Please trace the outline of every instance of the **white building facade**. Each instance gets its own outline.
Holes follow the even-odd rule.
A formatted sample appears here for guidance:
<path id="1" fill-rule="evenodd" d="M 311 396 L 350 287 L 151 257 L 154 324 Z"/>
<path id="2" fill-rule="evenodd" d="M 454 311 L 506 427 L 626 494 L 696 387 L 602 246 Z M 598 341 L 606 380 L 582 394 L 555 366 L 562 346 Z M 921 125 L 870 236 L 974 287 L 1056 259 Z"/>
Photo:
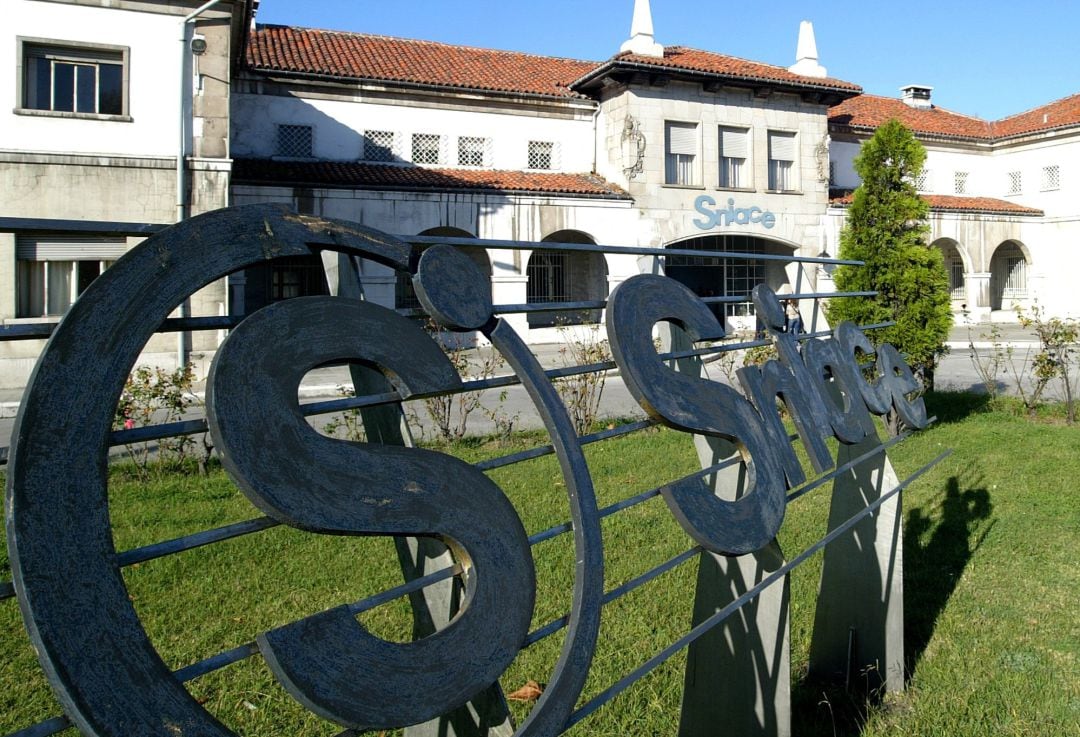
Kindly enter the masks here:
<path id="1" fill-rule="evenodd" d="M 713 308 L 731 331 L 755 327 L 750 290 L 759 282 L 804 293 L 831 290 L 828 273 L 767 258 L 836 256 L 846 194 L 858 184 L 850 164 L 862 142 L 890 117 L 900 117 L 928 147 L 927 169 L 918 184 L 930 201 L 932 242 L 943 250 L 951 275 L 955 310 L 974 319 L 1015 319 L 1014 306 L 1030 307 L 1035 299 L 1052 314 L 1080 315 L 1068 281 L 1080 217 L 1076 170 L 1080 163 L 1080 95 L 993 124 L 933 107 L 929 87 L 906 87 L 903 100 L 864 95 L 857 85 L 826 76 L 808 22 L 801 29 L 795 65 L 785 68 L 657 42 L 646 3 L 638 3 L 628 42 L 607 62 L 582 61 L 360 34 L 254 24 L 257 1 L 220 2 L 185 21 L 197 4 L 140 0 L 6 0 L 15 10 L 0 43 L 21 65 L 0 82 L 16 108 L 0 115 L 0 192 L 0 319 L 6 325 L 58 316 L 86 282 L 140 238 L 114 232 L 124 223 L 161 224 L 228 204 L 284 202 L 306 213 L 354 221 L 397 235 L 580 243 L 762 254 L 761 260 L 668 256 L 663 268 L 703 296 L 727 299 Z M 630 255 L 480 247 L 465 249 L 490 279 L 495 304 L 598 301 L 641 267 Z M 189 307 L 192 315 L 246 314 L 271 301 L 328 290 L 322 264 L 315 257 L 268 262 L 201 291 Z M 556 341 L 562 324 L 602 324 L 600 309 L 507 315 L 528 342 Z M 400 309 L 417 304 L 408 279 L 376 264 L 362 265 L 367 297 Z M 4 383 L 23 381 L 41 343 L 0 343 Z M 211 357 L 217 336 L 197 333 L 185 347 L 150 346 L 158 363 Z M 49 230 L 50 221 L 73 222 L 85 224 L 76 231 Z M 84 86 L 99 97 L 79 97 Z"/>

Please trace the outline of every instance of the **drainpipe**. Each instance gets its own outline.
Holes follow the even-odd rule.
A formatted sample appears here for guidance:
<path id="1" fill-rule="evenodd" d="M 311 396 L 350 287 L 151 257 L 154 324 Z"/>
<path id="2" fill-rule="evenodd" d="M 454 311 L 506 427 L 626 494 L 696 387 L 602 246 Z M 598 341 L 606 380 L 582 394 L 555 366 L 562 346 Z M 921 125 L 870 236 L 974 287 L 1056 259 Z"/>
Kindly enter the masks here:
<path id="1" fill-rule="evenodd" d="M 188 87 L 185 73 L 189 54 L 189 50 L 187 34 L 189 25 L 201 14 L 222 0 L 210 0 L 182 19 L 180 27 L 180 54 L 179 79 L 178 144 L 176 162 L 176 222 L 180 222 L 185 218 L 186 204 L 186 190 L 185 171 L 187 115 L 185 107 Z M 184 366 L 188 361 L 187 342 L 189 333 L 181 330 L 177 335 L 177 356 L 178 368 Z M 190 301 L 186 298 L 180 305 L 180 318 L 190 317 Z"/>

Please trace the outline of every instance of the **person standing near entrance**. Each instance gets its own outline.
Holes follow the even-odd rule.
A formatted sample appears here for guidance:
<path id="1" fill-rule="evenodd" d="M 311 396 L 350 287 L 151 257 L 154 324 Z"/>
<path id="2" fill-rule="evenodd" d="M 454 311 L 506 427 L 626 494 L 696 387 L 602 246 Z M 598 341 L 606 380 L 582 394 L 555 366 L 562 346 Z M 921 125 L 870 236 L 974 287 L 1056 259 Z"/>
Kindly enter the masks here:
<path id="1" fill-rule="evenodd" d="M 784 300 L 784 305 L 786 321 L 786 332 L 793 335 L 798 336 L 802 331 L 802 319 L 798 307 L 797 301 L 793 298 L 789 298 Z"/>

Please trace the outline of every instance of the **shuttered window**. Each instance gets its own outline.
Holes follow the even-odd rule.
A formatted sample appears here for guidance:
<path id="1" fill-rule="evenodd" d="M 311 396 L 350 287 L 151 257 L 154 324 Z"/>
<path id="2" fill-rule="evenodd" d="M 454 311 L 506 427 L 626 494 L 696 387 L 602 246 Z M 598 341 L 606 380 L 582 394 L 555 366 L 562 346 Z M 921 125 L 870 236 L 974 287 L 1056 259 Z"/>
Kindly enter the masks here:
<path id="1" fill-rule="evenodd" d="M 95 237 L 57 235 L 35 236 L 18 235 L 16 239 L 16 315 L 21 318 L 62 315 L 95 278 L 126 251 L 126 239 L 122 237 Z"/>
<path id="2" fill-rule="evenodd" d="M 743 129 L 721 127 L 719 137 L 720 158 L 719 163 L 719 186 L 730 188 L 744 188 L 750 186 L 747 175 L 750 146 L 749 141 L 749 130 Z"/>
<path id="3" fill-rule="evenodd" d="M 697 173 L 695 164 L 698 150 L 698 125 L 690 123 L 667 123 L 665 127 L 666 148 L 665 165 L 665 180 L 666 184 L 685 185 L 692 185 L 697 184 Z"/>
<path id="4" fill-rule="evenodd" d="M 769 131 L 768 136 L 769 162 L 768 170 L 769 174 L 768 189 L 779 191 L 796 191 L 794 165 L 796 158 L 796 137 L 794 133 Z"/>

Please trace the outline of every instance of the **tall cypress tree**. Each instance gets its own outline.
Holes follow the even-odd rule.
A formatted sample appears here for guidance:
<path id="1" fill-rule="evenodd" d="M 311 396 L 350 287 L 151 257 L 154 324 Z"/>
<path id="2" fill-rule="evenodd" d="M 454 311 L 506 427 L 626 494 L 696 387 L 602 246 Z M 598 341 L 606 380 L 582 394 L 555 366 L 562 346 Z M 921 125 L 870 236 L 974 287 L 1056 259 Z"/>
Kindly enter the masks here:
<path id="1" fill-rule="evenodd" d="M 941 250 L 926 244 L 928 205 L 916 192 L 913 180 L 922 170 L 926 155 L 924 147 L 902 123 L 894 119 L 879 127 L 872 138 L 864 143 L 853 164 L 863 183 L 856 190 L 840 238 L 840 258 L 864 261 L 865 266 L 840 266 L 833 275 L 839 291 L 876 291 L 878 296 L 833 299 L 827 312 L 833 325 L 847 319 L 858 325 L 895 322 L 893 326 L 867 333 L 876 344 L 891 343 L 905 356 L 926 389 L 932 389 L 934 371 L 938 358 L 947 351 L 945 342 L 952 323 L 947 275 Z"/>

